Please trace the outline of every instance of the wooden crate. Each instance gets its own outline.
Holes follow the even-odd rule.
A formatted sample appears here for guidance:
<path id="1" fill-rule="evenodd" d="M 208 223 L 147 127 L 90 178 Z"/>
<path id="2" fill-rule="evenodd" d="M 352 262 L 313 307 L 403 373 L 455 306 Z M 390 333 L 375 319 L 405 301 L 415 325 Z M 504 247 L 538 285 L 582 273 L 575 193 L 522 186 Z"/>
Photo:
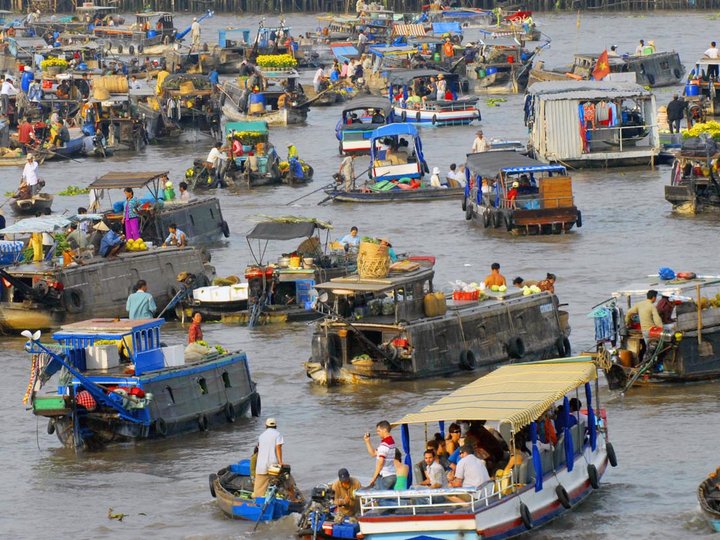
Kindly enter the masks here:
<path id="1" fill-rule="evenodd" d="M 572 206 L 573 202 L 572 181 L 571 177 L 553 177 L 551 178 L 545 178 L 540 181 L 540 195 L 543 200 L 543 208 L 555 208 L 568 206 Z"/>

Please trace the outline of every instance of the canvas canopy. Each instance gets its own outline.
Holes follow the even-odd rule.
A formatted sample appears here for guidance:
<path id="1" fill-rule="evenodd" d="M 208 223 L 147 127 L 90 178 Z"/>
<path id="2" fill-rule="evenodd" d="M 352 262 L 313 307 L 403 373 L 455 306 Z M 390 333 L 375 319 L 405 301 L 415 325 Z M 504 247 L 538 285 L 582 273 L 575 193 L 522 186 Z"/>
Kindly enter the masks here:
<path id="1" fill-rule="evenodd" d="M 151 171 L 149 172 L 113 172 L 105 174 L 90 184 L 89 188 L 94 189 L 119 189 L 128 187 L 131 188 L 142 188 L 163 175 L 167 175 L 169 171 Z"/>
<path id="2" fill-rule="evenodd" d="M 426 35 L 425 27 L 421 24 L 394 24 L 392 31 L 392 36 L 422 36 Z"/>
<path id="3" fill-rule="evenodd" d="M 505 366 L 461 388 L 425 407 L 416 413 L 410 413 L 392 424 L 396 425 L 461 420 L 479 420 L 496 421 L 501 424 L 509 424 L 513 431 L 517 431 L 538 418 L 556 402 L 580 386 L 597 378 L 596 366 L 590 357 L 583 356 L 566 359 L 511 365 Z"/>
<path id="4" fill-rule="evenodd" d="M 501 170 L 509 174 L 518 173 L 541 172 L 565 172 L 565 167 L 560 165 L 549 165 L 523 155 L 514 151 L 495 151 L 467 154 L 466 165 L 474 174 L 486 177 L 493 177 Z"/>
<path id="5" fill-rule="evenodd" d="M 330 228 L 313 221 L 289 222 L 277 222 L 269 221 L 257 224 L 247 236 L 247 239 L 272 240 L 289 240 L 297 238 L 306 238 L 312 236 L 316 228 L 321 229 L 325 229 Z"/>
<path id="6" fill-rule="evenodd" d="M 97 214 L 77 214 L 69 216 L 42 216 L 27 218 L 19 221 L 1 230 L 0 233 L 7 235 L 39 233 L 47 232 L 48 233 L 63 229 L 73 222 L 88 220 L 97 221 L 102 220 L 104 216 Z"/>
<path id="7" fill-rule="evenodd" d="M 365 109 L 376 109 L 384 111 L 386 115 L 393 109 L 387 98 L 375 96 L 368 96 L 366 97 L 359 97 L 352 100 L 345 106 L 343 108 L 343 112 L 354 111 Z"/>

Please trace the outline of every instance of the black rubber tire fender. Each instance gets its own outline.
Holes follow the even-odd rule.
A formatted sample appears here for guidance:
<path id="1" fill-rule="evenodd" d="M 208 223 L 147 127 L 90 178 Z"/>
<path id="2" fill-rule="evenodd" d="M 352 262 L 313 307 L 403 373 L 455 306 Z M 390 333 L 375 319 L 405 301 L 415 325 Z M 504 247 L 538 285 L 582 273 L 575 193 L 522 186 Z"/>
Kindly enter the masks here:
<path id="1" fill-rule="evenodd" d="M 406 122 L 407 118 L 407 111 L 403 110 L 401 114 L 401 118 L 402 122 Z"/>
<path id="2" fill-rule="evenodd" d="M 122 54 L 123 52 L 123 46 L 120 42 L 117 46 L 117 54 Z"/>
<path id="3" fill-rule="evenodd" d="M 139 44 L 137 48 L 137 50 L 138 54 L 142 54 L 144 51 L 144 46 L 143 44 Z"/>
<path id="4" fill-rule="evenodd" d="M 564 337 L 562 341 L 563 341 L 564 353 L 564 357 L 568 357 L 572 356 L 572 349 L 571 344 L 568 338 Z"/>
<path id="5" fill-rule="evenodd" d="M 532 519 L 532 515 L 528 508 L 525 504 L 521 502 L 520 505 L 520 516 L 523 524 L 527 530 L 531 530 L 533 527 Z"/>
<path id="6" fill-rule="evenodd" d="M 49 419 L 48 424 L 46 430 L 49 435 L 50 435 L 54 434 L 56 429 L 55 426 L 55 422 L 53 418 Z"/>
<path id="7" fill-rule="evenodd" d="M 252 417 L 259 417 L 261 413 L 261 399 L 259 394 L 255 393 L 250 399 L 250 409 Z"/>
<path id="8" fill-rule="evenodd" d="M 606 451 L 608 459 L 609 462 L 612 467 L 616 467 L 618 463 L 615 451 L 613 445 L 609 441 L 606 445 Z"/>
<path id="9" fill-rule="evenodd" d="M 236 419 L 236 413 L 234 405 L 230 402 L 227 402 L 224 408 L 224 412 L 226 419 L 229 423 L 234 423 Z"/>
<path id="10" fill-rule="evenodd" d="M 218 475 L 212 472 L 209 476 L 209 487 L 210 493 L 213 498 L 216 498 L 216 493 L 215 489 L 214 482 L 218 477 Z"/>
<path id="11" fill-rule="evenodd" d="M 421 112 L 418 111 L 416 114 L 416 122 L 421 122 L 421 118 L 422 118 Z"/>
<path id="12" fill-rule="evenodd" d="M 514 227 L 513 218 L 512 220 L 512 215 L 508 213 L 504 214 L 503 215 L 503 220 L 507 231 L 510 232 Z"/>
<path id="13" fill-rule="evenodd" d="M 523 357 L 525 353 L 525 348 L 523 340 L 519 337 L 510 338 L 507 344 L 507 351 L 509 356 L 514 359 L 519 359 Z"/>
<path id="14" fill-rule="evenodd" d="M 577 212 L 576 222 L 576 226 L 579 228 L 581 228 L 583 223 L 582 220 L 582 213 L 579 209 Z"/>
<path id="15" fill-rule="evenodd" d="M 497 210 L 492 212 L 491 217 L 493 228 L 499 228 L 502 224 L 503 219 L 502 214 L 499 210 Z"/>
<path id="16" fill-rule="evenodd" d="M 473 209 L 471 205 L 466 205 L 465 212 L 465 219 L 467 220 L 471 220 L 473 216 Z"/>
<path id="17" fill-rule="evenodd" d="M 69 313 L 76 314 L 82 312 L 84 308 L 84 297 L 82 289 L 72 288 L 74 289 L 68 289 L 63 292 L 63 296 L 64 304 L 66 309 Z"/>
<path id="18" fill-rule="evenodd" d="M 558 356 L 562 358 L 570 356 L 570 344 L 568 339 L 564 337 L 558 337 L 556 341 L 556 348 Z"/>
<path id="19" fill-rule="evenodd" d="M 555 491 L 559 501 L 564 508 L 568 509 L 572 507 L 572 505 L 568 494 L 566 490 L 562 485 L 557 485 Z"/>
<path id="20" fill-rule="evenodd" d="M 673 74 L 675 78 L 679 81 L 680 80 L 682 75 L 681 71 L 677 68 L 676 67 L 673 71 Z"/>
<path id="21" fill-rule="evenodd" d="M 599 477 L 597 469 L 594 464 L 588 464 L 587 469 L 590 484 L 594 490 L 599 488 Z"/>
<path id="22" fill-rule="evenodd" d="M 200 414 L 197 419 L 199 431 L 203 432 L 208 430 L 208 425 L 209 427 L 207 416 L 204 414 Z"/>
<path id="23" fill-rule="evenodd" d="M 468 204 L 468 200 L 466 196 L 463 196 L 461 204 L 461 207 L 463 211 L 466 211 Z"/>
<path id="24" fill-rule="evenodd" d="M 476 367 L 476 359 L 474 353 L 469 349 L 467 350 L 463 350 L 460 355 L 460 359 L 459 364 L 462 369 L 470 371 L 474 370 Z"/>
<path id="25" fill-rule="evenodd" d="M 433 126 L 437 124 L 437 115 L 433 115 L 431 121 Z"/>
<path id="26" fill-rule="evenodd" d="M 128 48 L 128 54 L 130 55 L 134 55 L 135 53 L 135 49 L 134 45 L 130 44 Z"/>
<path id="27" fill-rule="evenodd" d="M 486 228 L 490 227 L 491 223 L 491 212 L 487 209 L 485 209 L 483 213 L 483 226 Z"/>
<path id="28" fill-rule="evenodd" d="M 647 73 L 646 76 L 648 81 L 651 86 L 655 84 L 655 80 L 656 80 L 654 75 Z"/>
<path id="29" fill-rule="evenodd" d="M 221 224 L 221 229 L 222 233 L 225 238 L 229 238 L 230 234 L 230 230 L 227 221 L 223 220 Z"/>
<path id="30" fill-rule="evenodd" d="M 167 428 L 167 424 L 163 418 L 157 418 L 153 423 L 153 429 L 156 434 L 162 437 L 167 436 L 168 429 Z"/>

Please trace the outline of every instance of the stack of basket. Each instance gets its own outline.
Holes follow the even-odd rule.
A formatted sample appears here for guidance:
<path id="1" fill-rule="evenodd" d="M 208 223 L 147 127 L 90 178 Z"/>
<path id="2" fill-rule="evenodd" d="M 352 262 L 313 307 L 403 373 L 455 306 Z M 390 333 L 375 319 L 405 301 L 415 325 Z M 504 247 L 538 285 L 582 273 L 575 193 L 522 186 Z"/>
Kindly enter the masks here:
<path id="1" fill-rule="evenodd" d="M 383 278 L 388 276 L 391 260 L 390 262 L 389 250 L 388 246 L 362 241 L 364 242 L 360 242 L 357 259 L 358 275 L 363 279 Z"/>
<path id="2" fill-rule="evenodd" d="M 108 76 L 98 76 L 93 78 L 92 86 L 93 88 L 93 97 L 98 100 L 105 100 L 109 98 L 111 94 L 123 94 L 128 92 L 128 82 L 127 78 L 121 75 L 110 75 Z"/>

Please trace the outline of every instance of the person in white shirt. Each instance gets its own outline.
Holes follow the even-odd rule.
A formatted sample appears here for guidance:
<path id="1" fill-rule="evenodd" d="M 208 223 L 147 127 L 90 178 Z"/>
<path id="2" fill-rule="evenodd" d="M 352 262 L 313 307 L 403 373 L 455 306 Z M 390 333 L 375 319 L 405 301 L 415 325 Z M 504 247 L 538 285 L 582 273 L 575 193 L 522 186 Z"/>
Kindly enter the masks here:
<path id="1" fill-rule="evenodd" d="M 199 47 L 201 38 L 201 28 L 200 24 L 197 20 L 197 18 L 193 18 L 193 21 L 191 25 L 191 31 L 192 47 Z"/>
<path id="2" fill-rule="evenodd" d="M 135 75 L 132 75 L 129 82 L 129 89 L 133 90 L 137 90 L 141 89 L 142 86 L 140 82 Z"/>
<path id="3" fill-rule="evenodd" d="M 619 55 L 617 52 L 617 47 L 616 45 L 612 45 L 610 48 L 610 50 L 608 52 L 608 57 L 618 57 Z"/>
<path id="4" fill-rule="evenodd" d="M 439 177 L 440 171 L 439 167 L 434 167 L 430 179 L 430 185 L 432 188 L 436 188 L 440 189 L 443 188 L 447 188 L 447 186 L 442 184 Z"/>
<path id="5" fill-rule="evenodd" d="M 634 54 L 636 56 L 640 56 L 643 54 L 643 50 L 645 46 L 645 43 L 643 39 L 639 40 L 639 44 L 636 48 Z"/>
<path id="6" fill-rule="evenodd" d="M 268 488 L 269 482 L 268 468 L 274 464 L 283 465 L 282 448 L 284 441 L 283 437 L 277 429 L 277 421 L 273 418 L 268 418 L 265 424 L 267 429 L 259 436 L 258 443 L 258 452 L 256 464 L 254 485 L 253 490 L 253 497 L 264 497 Z"/>
<path id="7" fill-rule="evenodd" d="M 324 66 L 321 65 L 316 72 L 313 79 L 313 83 L 316 93 L 321 91 L 322 82 L 325 79 Z"/>
<path id="8" fill-rule="evenodd" d="M 227 159 L 227 155 L 222 150 L 222 142 L 217 142 L 208 154 L 206 161 L 211 164 L 216 186 L 221 182 L 223 165 Z"/>
<path id="9" fill-rule="evenodd" d="M 419 483 L 432 489 L 436 489 L 444 487 L 446 482 L 445 477 L 445 470 L 439 462 L 438 458 L 434 450 L 430 448 L 425 451 L 424 456 L 424 460 L 425 464 L 424 468 L 425 474 L 425 480 Z"/>
<path id="10" fill-rule="evenodd" d="M 471 153 L 485 152 L 489 150 L 490 146 L 487 141 L 484 137 L 482 130 L 476 132 L 476 137 L 473 142 L 471 149 Z"/>
<path id="11" fill-rule="evenodd" d="M 715 41 L 712 41 L 709 47 L 703 54 L 704 58 L 716 60 L 720 57 L 720 52 L 717 47 Z M 718 77 L 718 64 L 709 64 L 707 72 L 708 76 L 716 78 Z"/>
<path id="12" fill-rule="evenodd" d="M 446 175 L 448 179 L 458 183 L 460 187 L 465 187 L 466 181 L 465 174 L 459 171 L 456 164 L 452 163 L 450 166 L 450 169 Z M 454 185 L 450 187 L 455 187 Z"/>
<path id="13" fill-rule="evenodd" d="M 474 455 L 472 446 L 467 444 L 460 447 L 460 460 L 457 465 L 454 475 L 450 483 L 452 487 L 477 488 L 481 486 L 490 480 L 489 474 L 484 460 L 478 458 Z"/>
<path id="14" fill-rule="evenodd" d="M 365 33 L 364 31 L 361 31 L 358 36 L 358 44 L 357 48 L 360 55 L 364 54 L 369 39 Z"/>
<path id="15" fill-rule="evenodd" d="M 10 97 L 17 94 L 17 90 L 14 86 L 12 81 L 12 77 L 8 75 L 0 88 L 0 113 L 7 114 L 9 109 L 9 101 Z"/>
<path id="16" fill-rule="evenodd" d="M 22 173 L 21 181 L 29 187 L 31 195 L 36 195 L 39 191 L 39 182 L 37 174 L 38 164 L 34 159 L 33 154 L 28 154 L 26 160 L 27 160 Z"/>
<path id="17" fill-rule="evenodd" d="M 376 461 L 376 465 L 374 473 L 369 483 L 369 487 L 375 487 L 380 490 L 388 490 L 393 489 L 397 479 L 395 467 L 393 458 L 395 453 L 395 444 L 394 440 L 390 434 L 391 427 L 389 422 L 383 420 L 376 425 L 376 432 L 381 439 L 380 443 L 376 449 L 373 448 L 370 441 L 370 433 L 365 433 L 364 438 L 368 452 Z"/>

